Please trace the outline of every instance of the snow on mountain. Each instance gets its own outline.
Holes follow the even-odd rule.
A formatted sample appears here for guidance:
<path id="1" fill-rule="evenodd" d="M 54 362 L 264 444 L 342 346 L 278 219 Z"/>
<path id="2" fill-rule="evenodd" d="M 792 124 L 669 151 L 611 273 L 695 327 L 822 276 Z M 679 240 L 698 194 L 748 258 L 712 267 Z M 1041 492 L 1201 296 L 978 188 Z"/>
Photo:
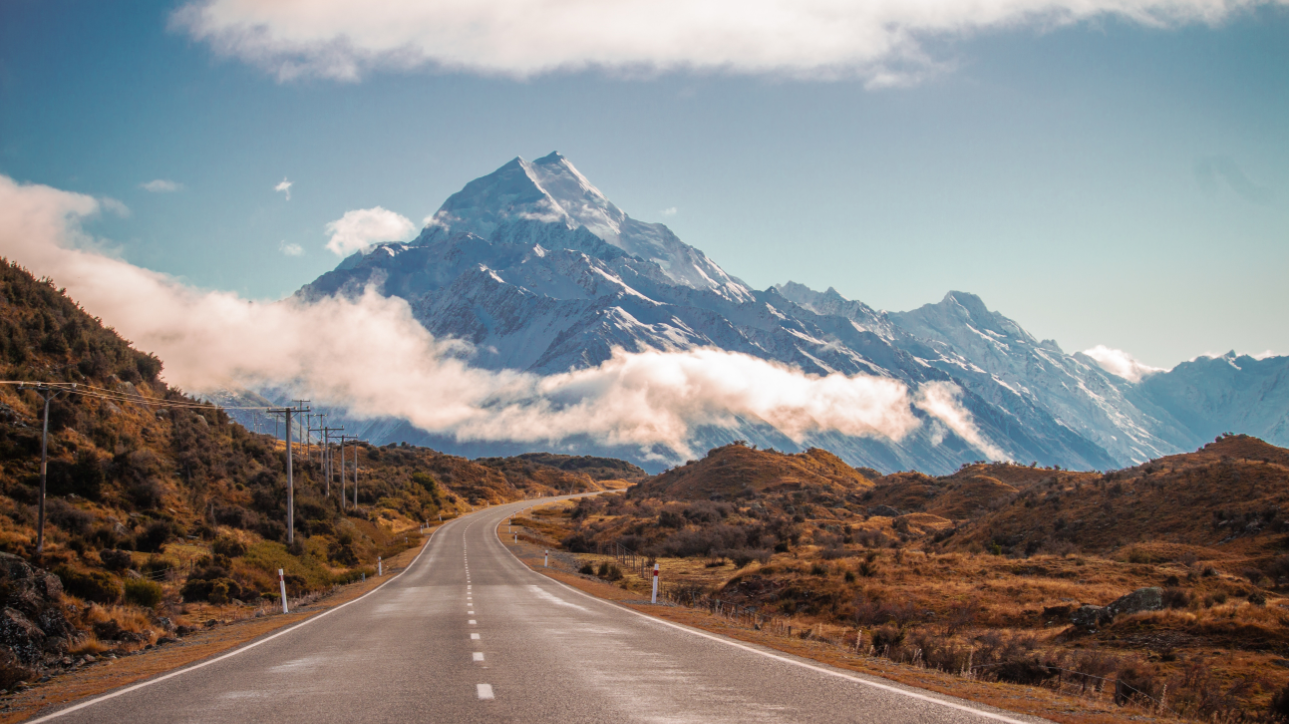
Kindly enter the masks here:
<path id="1" fill-rule="evenodd" d="M 303 299 L 359 294 L 367 285 L 408 301 L 416 318 L 434 335 L 469 341 L 474 366 L 551 374 L 599 365 L 617 348 L 635 351 L 716 347 L 794 366 L 810 374 L 864 374 L 899 379 L 914 389 L 927 382 L 955 382 L 983 438 L 1011 458 L 1078 468 L 1114 468 L 1194 447 L 1220 419 L 1222 428 L 1288 438 L 1286 358 L 1204 358 L 1133 381 L 1106 371 L 1098 360 L 1084 354 L 1066 355 L 1054 341 L 1038 339 L 970 293 L 950 292 L 941 302 L 903 313 L 882 312 L 833 290 L 821 292 L 790 282 L 755 292 L 663 226 L 635 221 L 610 202 L 566 158 L 554 153 L 532 162 L 517 158 L 450 196 L 414 241 L 381 244 L 351 256 L 297 293 Z M 902 442 L 821 433 L 798 445 L 760 421 L 748 420 L 736 428 L 704 428 L 697 432 L 694 449 L 738 439 L 789 450 L 812 444 L 831 449 L 852 463 L 886 470 L 914 468 L 941 473 L 983 456 L 979 450 L 933 421 Z M 506 444 L 462 443 L 424 433 L 399 420 L 351 421 L 345 424 L 375 442 L 404 440 L 477 455 L 513 452 Z M 569 440 L 567 448 L 619 456 L 656 468 L 656 455 Z"/>

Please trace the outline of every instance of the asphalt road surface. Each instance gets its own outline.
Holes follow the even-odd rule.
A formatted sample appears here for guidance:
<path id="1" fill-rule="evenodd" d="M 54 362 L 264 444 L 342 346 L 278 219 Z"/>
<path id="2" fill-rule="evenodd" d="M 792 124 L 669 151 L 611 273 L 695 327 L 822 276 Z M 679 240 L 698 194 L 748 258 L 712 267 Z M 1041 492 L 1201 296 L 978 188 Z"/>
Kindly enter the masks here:
<path id="1" fill-rule="evenodd" d="M 667 722 L 1034 722 L 1039 720 L 847 672 L 654 619 L 583 594 L 528 569 L 506 550 L 495 534 L 497 524 L 532 501 L 490 508 L 444 525 L 404 573 L 364 597 L 210 663 L 74 704 L 36 721 L 109 723 L 170 722 L 552 722 Z"/>

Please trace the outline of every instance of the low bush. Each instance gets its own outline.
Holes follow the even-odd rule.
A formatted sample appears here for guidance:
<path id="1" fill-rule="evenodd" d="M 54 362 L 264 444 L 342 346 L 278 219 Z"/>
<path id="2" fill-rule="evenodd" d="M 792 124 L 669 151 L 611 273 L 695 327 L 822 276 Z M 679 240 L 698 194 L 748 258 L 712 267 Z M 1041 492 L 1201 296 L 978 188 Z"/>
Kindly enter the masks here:
<path id="1" fill-rule="evenodd" d="M 65 589 L 70 594 L 95 603 L 112 604 L 118 603 L 123 595 L 123 587 L 121 581 L 114 575 L 99 571 L 82 572 L 63 566 L 55 570 Z"/>
<path id="2" fill-rule="evenodd" d="M 246 546 L 240 541 L 231 537 L 218 537 L 212 544 L 212 550 L 215 554 L 224 556 L 231 558 L 243 556 L 247 551 Z"/>
<path id="3" fill-rule="evenodd" d="M 147 608 L 152 608 L 159 604 L 164 598 L 164 591 L 161 585 L 151 580 L 139 578 L 126 581 L 124 585 L 124 597 L 127 602 Z"/>
<path id="4" fill-rule="evenodd" d="M 125 570 L 131 567 L 133 561 L 132 557 L 128 551 L 115 550 L 111 549 L 103 549 L 99 551 L 99 557 L 104 566 L 108 569 L 114 571 L 120 571 Z"/>

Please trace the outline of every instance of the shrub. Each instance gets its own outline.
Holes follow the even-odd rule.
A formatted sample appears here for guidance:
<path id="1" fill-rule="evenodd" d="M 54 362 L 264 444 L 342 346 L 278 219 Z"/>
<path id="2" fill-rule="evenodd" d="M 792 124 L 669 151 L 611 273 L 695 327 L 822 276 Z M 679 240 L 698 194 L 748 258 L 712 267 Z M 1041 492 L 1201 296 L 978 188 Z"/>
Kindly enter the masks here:
<path id="1" fill-rule="evenodd" d="M 108 573 L 99 571 L 81 572 L 62 566 L 55 570 L 66 591 L 73 595 L 92 602 L 107 604 L 116 604 L 121 600 L 123 593 L 123 588 L 119 579 Z"/>
<path id="2" fill-rule="evenodd" d="M 247 548 L 241 541 L 231 537 L 219 537 L 212 544 L 212 550 L 215 554 L 232 558 L 245 555 Z"/>
<path id="3" fill-rule="evenodd" d="M 174 534 L 173 526 L 168 521 L 152 521 L 136 539 L 136 546 L 140 551 L 151 552 L 160 551 L 164 545 Z"/>
<path id="4" fill-rule="evenodd" d="M 616 581 L 623 578 L 623 573 L 617 565 L 606 561 L 599 566 L 597 573 L 598 577 L 611 581 Z"/>
<path id="5" fill-rule="evenodd" d="M 164 596 L 164 591 L 161 585 L 148 579 L 141 579 L 127 580 L 124 585 L 124 595 L 127 602 L 147 608 L 152 608 L 161 602 Z"/>
<path id="6" fill-rule="evenodd" d="M 589 562 L 584 564 L 579 568 L 578 573 L 585 575 L 595 575 L 595 569 L 593 565 Z"/>
<path id="7" fill-rule="evenodd" d="M 99 553 L 100 560 L 107 569 L 114 571 L 121 571 L 132 567 L 133 559 L 129 552 L 125 551 L 109 549 L 101 549 Z"/>
<path id="8" fill-rule="evenodd" d="M 1140 664 L 1130 663 L 1119 670 L 1115 680 L 1114 702 L 1120 706 L 1135 703 L 1149 705 L 1158 700 L 1159 693 L 1157 681 L 1153 671 Z"/>
<path id="9" fill-rule="evenodd" d="M 1172 609 L 1180 609 L 1187 608 L 1190 604 L 1192 600 L 1191 596 L 1186 590 L 1176 587 L 1164 588 L 1162 595 L 1162 602 L 1164 607 Z"/>

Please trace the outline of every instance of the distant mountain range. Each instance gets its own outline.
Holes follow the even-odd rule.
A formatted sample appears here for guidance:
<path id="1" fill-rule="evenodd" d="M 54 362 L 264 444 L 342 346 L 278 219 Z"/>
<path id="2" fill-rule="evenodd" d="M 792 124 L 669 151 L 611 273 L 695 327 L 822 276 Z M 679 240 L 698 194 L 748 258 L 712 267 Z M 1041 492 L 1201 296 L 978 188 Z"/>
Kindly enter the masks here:
<path id="1" fill-rule="evenodd" d="M 1114 375 L 1083 353 L 1066 354 L 1053 340 L 1038 340 L 973 294 L 952 291 L 937 303 L 906 312 L 881 312 L 829 289 L 821 292 L 790 282 L 755 291 L 662 225 L 636 221 L 616 207 L 562 156 L 554 153 L 531 162 L 518 158 L 452 194 L 413 242 L 380 244 L 352 256 L 296 293 L 303 300 L 361 293 L 368 285 L 408 301 L 416 319 L 436 336 L 464 339 L 475 345 L 474 366 L 549 374 L 601 364 L 615 347 L 629 351 L 719 348 L 791 365 L 808 373 L 866 374 L 899 379 L 914 388 L 931 381 L 954 381 L 983 436 L 1013 460 L 1080 469 L 1116 468 L 1197 447 L 1222 432 L 1243 432 L 1289 446 L 1289 357 L 1207 356 L 1134 381 Z M 692 448 L 702 450 L 739 439 L 788 451 L 814 445 L 833 451 L 851 464 L 889 471 L 904 469 L 947 472 L 986 455 L 944 427 L 929 423 L 899 442 L 824 432 L 797 444 L 762 422 L 749 420 L 738 427 L 696 429 Z M 401 419 L 347 420 L 346 429 L 375 443 L 406 441 L 473 456 L 521 453 L 533 445 L 464 442 L 418 430 Z M 624 457 L 656 471 L 661 465 L 635 449 L 606 447 L 591 440 L 569 440 L 559 450 Z"/>

